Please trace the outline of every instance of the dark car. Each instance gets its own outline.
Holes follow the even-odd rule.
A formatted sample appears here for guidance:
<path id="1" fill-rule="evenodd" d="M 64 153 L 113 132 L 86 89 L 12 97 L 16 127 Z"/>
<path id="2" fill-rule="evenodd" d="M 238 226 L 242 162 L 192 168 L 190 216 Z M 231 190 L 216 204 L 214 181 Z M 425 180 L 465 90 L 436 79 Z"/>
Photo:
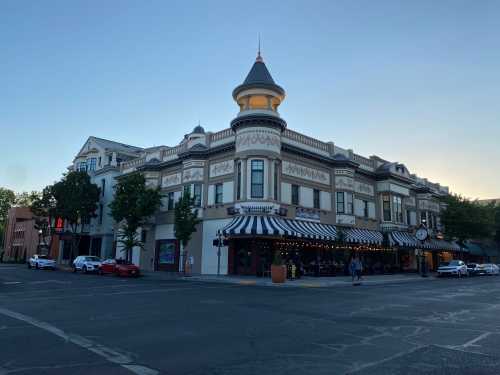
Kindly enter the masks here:
<path id="1" fill-rule="evenodd" d="M 467 265 L 467 270 L 470 276 L 479 274 L 479 265 L 475 263 L 470 263 L 468 264 Z"/>

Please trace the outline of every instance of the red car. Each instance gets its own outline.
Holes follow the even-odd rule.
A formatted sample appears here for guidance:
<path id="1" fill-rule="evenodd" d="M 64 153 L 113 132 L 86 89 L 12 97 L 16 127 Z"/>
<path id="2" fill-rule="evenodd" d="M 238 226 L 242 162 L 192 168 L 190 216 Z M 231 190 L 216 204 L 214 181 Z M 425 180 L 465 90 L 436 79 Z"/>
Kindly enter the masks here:
<path id="1" fill-rule="evenodd" d="M 99 269 L 99 274 L 103 275 L 106 274 L 113 274 L 119 276 L 128 276 L 137 277 L 140 275 L 140 271 L 138 267 L 131 263 L 121 259 L 107 259 L 101 263 L 101 267 Z"/>

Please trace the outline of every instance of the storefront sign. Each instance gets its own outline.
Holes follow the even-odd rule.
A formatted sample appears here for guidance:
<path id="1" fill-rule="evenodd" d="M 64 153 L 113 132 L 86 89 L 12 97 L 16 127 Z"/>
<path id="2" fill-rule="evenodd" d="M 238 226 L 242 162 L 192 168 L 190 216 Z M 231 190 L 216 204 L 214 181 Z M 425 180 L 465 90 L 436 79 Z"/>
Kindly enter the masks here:
<path id="1" fill-rule="evenodd" d="M 331 184 L 330 183 L 330 177 L 329 173 L 324 172 L 317 169 L 312 168 L 302 165 L 287 161 L 282 161 L 282 174 L 302 179 L 327 185 Z"/>

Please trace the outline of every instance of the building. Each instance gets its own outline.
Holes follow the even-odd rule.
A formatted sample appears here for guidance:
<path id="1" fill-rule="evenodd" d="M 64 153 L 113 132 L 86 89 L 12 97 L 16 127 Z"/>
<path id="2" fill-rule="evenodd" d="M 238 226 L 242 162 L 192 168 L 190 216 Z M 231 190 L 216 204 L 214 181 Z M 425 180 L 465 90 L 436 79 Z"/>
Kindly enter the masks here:
<path id="1" fill-rule="evenodd" d="M 86 141 L 74 159 L 72 165 L 67 169 L 71 170 L 86 171 L 90 176 L 90 180 L 100 188 L 101 195 L 96 216 L 83 224 L 83 234 L 79 240 L 78 255 L 91 254 L 105 258 L 114 257 L 115 247 L 114 222 L 109 215 L 110 211 L 108 206 L 113 197 L 113 187 L 115 183 L 115 178 L 121 174 L 120 167 L 122 162 L 138 159 L 143 153 L 151 151 L 142 148 L 91 136 Z M 64 263 L 70 262 L 71 250 L 71 236 L 61 235 L 59 262 Z"/>
<path id="2" fill-rule="evenodd" d="M 285 90 L 274 81 L 259 53 L 244 82 L 233 90 L 232 97 L 240 110 L 228 127 L 216 132 L 206 132 L 202 126 L 197 126 L 176 145 L 144 149 L 136 148 L 117 164 L 110 178 L 131 173 L 144 173 L 148 185 L 160 187 L 164 198 L 162 208 L 142 231 L 146 245 L 144 251 L 134 250 L 133 260 L 145 269 L 182 271 L 186 253 L 192 261 L 192 273 L 215 274 L 219 269 L 222 274 L 250 274 L 266 275 L 275 252 L 279 250 L 285 258 L 302 261 L 307 271 L 325 274 L 340 272 L 354 251 L 362 254 L 368 267 L 375 272 L 385 269 L 413 270 L 418 267 L 417 256 L 425 256 L 432 268 L 440 260 L 457 256 L 459 247 L 441 239 L 440 213 L 443 208 L 439 198 L 448 193 L 448 188 L 412 174 L 404 164 L 385 160 L 377 156 L 365 157 L 331 142 L 325 142 L 291 130 L 278 111 L 280 105 L 285 99 Z M 187 189 L 194 197 L 202 221 L 187 248 L 181 250 L 174 236 L 173 211 L 175 203 Z M 81 169 L 81 162 L 89 170 L 89 154 L 85 147 L 74 162 L 73 168 Z M 228 240 L 228 246 L 221 248 L 220 260 L 213 241 L 219 233 Z M 416 240 L 415 231 L 424 222 L 431 236 L 422 241 Z M 94 181 L 98 180 L 97 166 Z"/>
<path id="3" fill-rule="evenodd" d="M 4 243 L 4 248 L 3 261 L 23 261 L 29 258 L 38 252 L 38 246 L 41 240 L 38 229 L 35 226 L 35 220 L 33 215 L 29 208 L 25 207 L 13 207 L 8 210 L 7 223 L 5 228 Z"/>

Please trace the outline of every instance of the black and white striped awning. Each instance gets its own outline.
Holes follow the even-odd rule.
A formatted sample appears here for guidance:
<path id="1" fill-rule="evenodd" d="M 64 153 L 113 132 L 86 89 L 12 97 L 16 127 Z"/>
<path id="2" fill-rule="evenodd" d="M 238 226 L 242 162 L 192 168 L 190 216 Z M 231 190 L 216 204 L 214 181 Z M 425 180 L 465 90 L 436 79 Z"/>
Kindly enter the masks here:
<path id="1" fill-rule="evenodd" d="M 277 216 L 255 215 L 236 216 L 232 221 L 220 231 L 225 237 L 251 235 L 276 236 L 282 236 L 335 241 L 337 234 L 336 228 L 331 225 L 299 220 L 285 219 Z"/>
<path id="2" fill-rule="evenodd" d="M 345 236 L 344 238 L 346 242 L 351 243 L 367 244 L 382 245 L 383 239 L 383 235 L 381 232 L 373 230 L 353 228 L 349 228 L 342 230 Z"/>
<path id="3" fill-rule="evenodd" d="M 416 248 L 432 250 L 441 251 L 460 251 L 460 246 L 455 243 L 439 239 L 429 239 L 423 242 L 419 242 L 413 234 L 406 232 L 394 231 L 389 234 L 389 239 L 391 246 L 397 245 L 401 247 Z"/>
<path id="4" fill-rule="evenodd" d="M 406 232 L 396 231 L 394 231 L 389 234 L 389 242 L 391 246 L 397 245 L 395 246 L 414 248 L 419 246 L 419 242 L 413 234 Z"/>

